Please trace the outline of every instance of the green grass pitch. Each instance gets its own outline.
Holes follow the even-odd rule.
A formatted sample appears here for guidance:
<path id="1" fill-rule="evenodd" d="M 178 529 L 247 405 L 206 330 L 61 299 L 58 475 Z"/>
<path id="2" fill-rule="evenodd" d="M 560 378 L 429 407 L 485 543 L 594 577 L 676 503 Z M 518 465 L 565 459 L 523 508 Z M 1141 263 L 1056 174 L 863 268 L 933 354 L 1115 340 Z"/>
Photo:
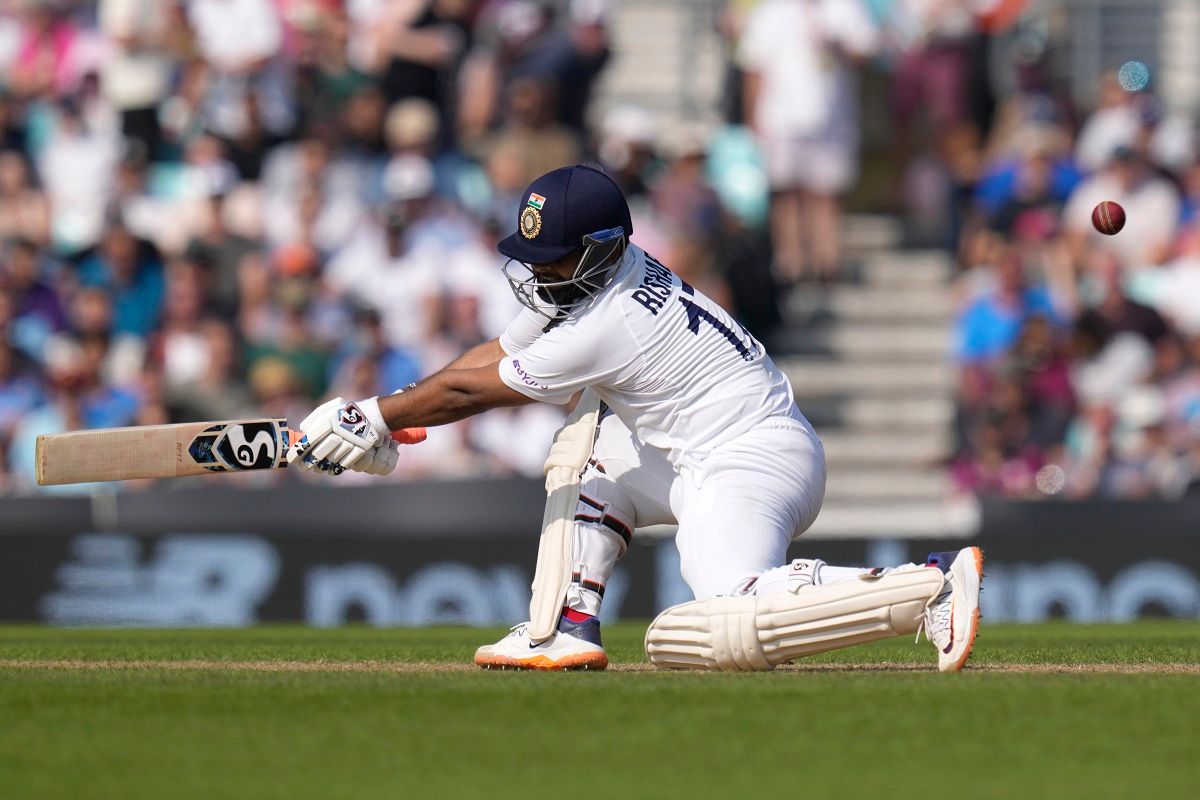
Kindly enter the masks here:
<path id="1" fill-rule="evenodd" d="M 480 671 L 465 666 L 475 645 L 498 637 L 499 630 L 260 627 L 228 631 L 63 630 L 34 627 L 0 627 L 0 798 L 66 798 L 481 798 L 574 796 L 592 798 L 844 798 L 1194 798 L 1200 786 L 1200 622 L 1149 622 L 1129 626 L 985 626 L 967 672 L 949 676 L 934 672 L 932 647 L 901 640 L 829 654 L 771 674 L 663 673 L 647 669 L 640 649 L 644 625 L 624 623 L 604 631 L 616 669 L 607 673 L 540 674 Z"/>

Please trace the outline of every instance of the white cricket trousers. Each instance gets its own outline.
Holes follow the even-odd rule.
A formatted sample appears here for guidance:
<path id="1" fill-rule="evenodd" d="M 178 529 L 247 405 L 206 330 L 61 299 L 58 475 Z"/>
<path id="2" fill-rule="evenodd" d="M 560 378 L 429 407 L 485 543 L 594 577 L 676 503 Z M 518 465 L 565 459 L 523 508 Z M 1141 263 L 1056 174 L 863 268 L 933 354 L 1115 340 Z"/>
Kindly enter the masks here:
<path id="1" fill-rule="evenodd" d="M 615 415 L 608 414 L 600 423 L 592 460 L 582 476 L 581 497 L 576 518 L 575 591 L 568 594 L 568 606 L 596 614 L 608 576 L 628 544 L 628 533 L 638 526 L 676 523 L 682 576 L 698 599 L 742 592 L 764 572 L 784 564 L 789 543 L 813 524 L 821 508 L 827 479 L 823 445 L 803 418 L 769 420 L 711 451 L 698 465 L 675 470 L 662 450 L 642 444 Z"/>

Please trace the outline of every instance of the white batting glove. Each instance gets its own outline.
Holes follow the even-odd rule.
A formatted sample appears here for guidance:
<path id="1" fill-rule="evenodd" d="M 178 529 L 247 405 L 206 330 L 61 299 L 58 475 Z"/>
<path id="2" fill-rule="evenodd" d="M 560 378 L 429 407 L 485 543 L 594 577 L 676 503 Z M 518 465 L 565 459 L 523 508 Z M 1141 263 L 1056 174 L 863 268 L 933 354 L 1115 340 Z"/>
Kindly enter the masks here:
<path id="1" fill-rule="evenodd" d="M 337 475 L 348 469 L 379 475 L 389 474 L 395 467 L 398 459 L 398 448 L 382 418 L 376 397 L 352 403 L 338 397 L 321 405 L 302 422 L 299 429 L 303 436 L 288 453 L 288 462 Z"/>

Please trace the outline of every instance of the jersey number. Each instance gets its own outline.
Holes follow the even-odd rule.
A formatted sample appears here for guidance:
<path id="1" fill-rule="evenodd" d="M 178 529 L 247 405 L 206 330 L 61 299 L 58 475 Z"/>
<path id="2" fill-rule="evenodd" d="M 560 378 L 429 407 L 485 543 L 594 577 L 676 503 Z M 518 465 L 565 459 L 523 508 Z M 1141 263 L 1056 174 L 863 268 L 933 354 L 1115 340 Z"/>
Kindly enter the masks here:
<path id="1" fill-rule="evenodd" d="M 757 343 L 742 326 L 738 326 L 750 341 L 749 345 L 722 320 L 706 309 L 686 297 L 678 297 L 679 302 L 683 305 L 688 317 L 688 327 L 693 333 L 698 335 L 701 321 L 706 322 L 729 341 L 745 361 L 751 361 L 758 357 L 760 351 Z M 686 282 L 682 282 L 682 292 L 690 296 L 694 296 L 694 289 Z"/>
<path id="2" fill-rule="evenodd" d="M 732 328 L 726 321 L 691 299 L 695 297 L 695 290 L 685 281 L 681 281 L 681 289 L 684 295 L 677 299 L 684 308 L 688 319 L 688 328 L 694 334 L 699 335 L 701 321 L 705 322 L 724 337 L 737 351 L 743 360 L 752 361 L 761 354 L 760 346 L 743 326 L 737 325 L 749 345 Z M 665 271 L 667 268 L 647 253 L 646 259 Z"/>

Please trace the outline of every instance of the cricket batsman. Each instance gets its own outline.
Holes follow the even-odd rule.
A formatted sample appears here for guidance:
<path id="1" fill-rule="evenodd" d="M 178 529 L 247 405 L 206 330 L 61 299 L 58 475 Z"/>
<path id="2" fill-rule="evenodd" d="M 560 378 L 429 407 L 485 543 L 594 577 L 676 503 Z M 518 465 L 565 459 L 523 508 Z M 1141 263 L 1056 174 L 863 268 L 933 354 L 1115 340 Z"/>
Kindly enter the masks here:
<path id="1" fill-rule="evenodd" d="M 397 462 L 393 430 L 450 423 L 498 407 L 598 397 L 593 421 L 566 425 L 547 458 L 548 518 L 560 519 L 558 550 L 544 530 L 529 623 L 518 625 L 497 643 L 479 648 L 474 659 L 479 666 L 554 669 L 607 667 L 598 616 L 609 579 L 637 527 L 674 522 L 682 575 L 697 599 L 664 610 L 646 632 L 646 649 L 652 663 L 664 668 L 763 671 L 805 655 L 923 630 L 936 647 L 941 671 L 958 671 L 967 660 L 977 632 L 983 556 L 977 547 L 931 554 L 925 563 L 871 569 L 830 565 L 819 559 L 785 560 L 790 541 L 813 525 L 822 504 L 827 473 L 822 443 L 795 403 L 791 386 L 759 342 L 721 308 L 629 240 L 632 230 L 629 207 L 617 185 L 599 169 L 581 165 L 552 170 L 530 184 L 517 211 L 516 231 L 498 244 L 512 289 L 525 308 L 499 338 L 474 347 L 438 372 L 396 394 L 350 402 L 338 397 L 316 408 L 301 424 L 302 438 L 288 460 L 333 475 L 349 469 L 387 475 Z"/>

